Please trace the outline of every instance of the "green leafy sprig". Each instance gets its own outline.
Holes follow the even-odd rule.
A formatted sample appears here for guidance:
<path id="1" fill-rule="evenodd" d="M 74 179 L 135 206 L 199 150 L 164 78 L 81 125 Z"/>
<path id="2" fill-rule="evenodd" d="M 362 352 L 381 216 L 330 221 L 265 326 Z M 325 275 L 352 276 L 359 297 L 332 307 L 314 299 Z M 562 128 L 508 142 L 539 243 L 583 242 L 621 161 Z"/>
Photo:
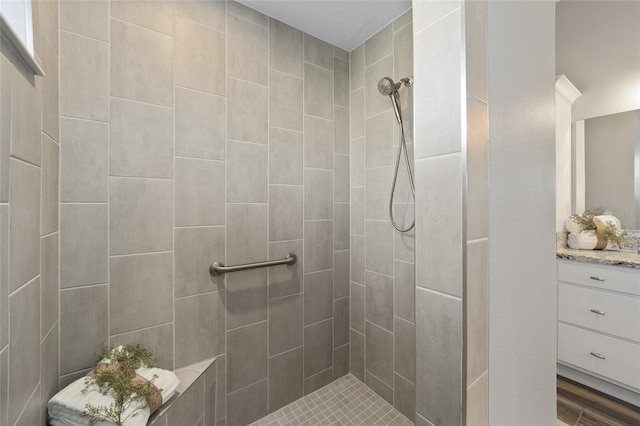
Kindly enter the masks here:
<path id="1" fill-rule="evenodd" d="M 86 404 L 85 409 L 81 415 L 89 418 L 89 425 L 94 426 L 101 421 L 111 421 L 118 426 L 122 426 L 130 418 L 134 417 L 141 411 L 150 406 L 148 400 L 154 396 L 158 390 L 153 384 L 158 375 L 154 375 L 149 382 L 138 382 L 134 381 L 137 369 L 141 367 L 153 367 L 155 359 L 151 352 L 139 344 L 122 346 L 115 345 L 104 346 L 102 350 L 96 354 L 98 364 L 106 358 L 119 368 L 96 369 L 94 376 L 85 378 L 85 387 L 82 392 L 86 394 L 91 386 L 95 384 L 103 395 L 111 395 L 114 400 L 109 406 L 96 406 L 92 404 Z M 126 413 L 131 407 L 136 407 L 131 411 Z"/>

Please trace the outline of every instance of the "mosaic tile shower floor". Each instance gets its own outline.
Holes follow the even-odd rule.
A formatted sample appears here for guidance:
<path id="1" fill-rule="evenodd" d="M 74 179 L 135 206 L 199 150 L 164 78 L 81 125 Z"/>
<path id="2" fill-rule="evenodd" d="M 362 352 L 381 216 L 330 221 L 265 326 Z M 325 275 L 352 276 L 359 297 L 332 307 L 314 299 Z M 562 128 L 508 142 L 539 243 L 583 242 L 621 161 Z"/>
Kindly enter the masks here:
<path id="1" fill-rule="evenodd" d="M 349 374 L 314 392 L 282 408 L 255 422 L 251 426 L 282 426 L 286 425 L 307 426 L 352 425 L 381 426 L 409 426 L 414 424 L 401 414 L 383 399 L 353 376 Z"/>

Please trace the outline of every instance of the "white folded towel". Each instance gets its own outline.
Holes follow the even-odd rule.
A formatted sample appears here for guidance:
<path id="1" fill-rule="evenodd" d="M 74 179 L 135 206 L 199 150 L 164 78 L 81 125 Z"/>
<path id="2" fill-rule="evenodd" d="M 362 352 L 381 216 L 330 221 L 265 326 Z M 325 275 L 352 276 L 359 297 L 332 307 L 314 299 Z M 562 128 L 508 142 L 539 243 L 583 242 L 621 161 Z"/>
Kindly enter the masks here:
<path id="1" fill-rule="evenodd" d="M 568 217 L 570 218 L 565 219 L 564 225 L 566 230 L 571 234 L 578 234 L 583 231 L 582 230 L 579 224 L 575 221 L 573 217 Z"/>
<path id="2" fill-rule="evenodd" d="M 573 249 L 588 250 L 593 250 L 597 246 L 598 242 L 596 231 L 592 230 L 584 231 L 577 234 L 572 233 L 568 235 L 567 242 L 569 247 Z M 618 247 L 614 245 L 610 242 L 608 242 L 604 250 L 619 250 Z"/>
<path id="3" fill-rule="evenodd" d="M 606 226 L 610 224 L 612 224 L 617 230 L 621 230 L 621 224 L 618 218 L 612 215 L 601 215 L 597 216 L 594 216 L 594 220 L 598 219 Z"/>
<path id="4" fill-rule="evenodd" d="M 106 395 L 102 394 L 95 383 L 90 384 L 86 393 L 81 392 L 86 387 L 84 376 L 63 389 L 48 401 L 48 409 L 51 426 L 84 426 L 89 425 L 89 417 L 80 416 L 88 403 L 96 406 L 109 406 L 114 400 L 110 392 Z M 142 368 L 136 370 L 137 374 L 150 381 L 157 375 L 153 383 L 160 391 L 163 403 L 171 398 L 180 382 L 176 375 L 170 371 L 157 368 Z M 145 426 L 150 416 L 149 406 L 137 412 L 123 424 L 127 426 Z M 137 407 L 133 406 L 124 412 L 122 418 L 126 418 L 127 414 L 131 414 Z M 112 422 L 98 422 L 97 426 L 112 426 Z"/>

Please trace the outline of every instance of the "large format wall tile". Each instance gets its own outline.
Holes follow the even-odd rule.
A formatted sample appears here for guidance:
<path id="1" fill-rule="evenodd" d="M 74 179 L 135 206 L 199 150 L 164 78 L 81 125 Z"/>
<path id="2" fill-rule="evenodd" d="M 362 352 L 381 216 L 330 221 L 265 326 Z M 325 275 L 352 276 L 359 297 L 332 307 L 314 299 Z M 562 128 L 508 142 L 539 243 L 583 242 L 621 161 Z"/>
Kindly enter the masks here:
<path id="1" fill-rule="evenodd" d="M 116 18 L 164 33 L 169 35 L 173 35 L 173 2 L 161 0 L 156 2 L 132 1 L 123 2 L 111 1 L 111 16 Z"/>
<path id="2" fill-rule="evenodd" d="M 304 166 L 308 167 L 329 169 L 333 169 L 333 125 L 332 121 L 320 118 L 309 116 L 305 116 L 304 121 Z"/>
<path id="3" fill-rule="evenodd" d="M 149 254 L 112 257 L 110 261 L 110 334 L 117 334 L 170 322 L 174 319 L 172 313 L 173 299 L 173 280 L 172 253 L 155 253 Z"/>
<path id="4" fill-rule="evenodd" d="M 303 134 L 297 132 L 281 129 L 269 128 L 269 182 L 272 184 L 282 184 L 301 185 L 303 182 Z"/>
<path id="5" fill-rule="evenodd" d="M 329 88 L 333 87 L 333 72 L 305 62 L 304 69 L 304 113 L 310 115 L 331 120 L 333 117 L 333 93 Z"/>
<path id="6" fill-rule="evenodd" d="M 416 389 L 417 412 L 425 414 L 436 424 L 460 424 L 461 384 L 461 359 L 462 305 L 461 300 L 419 288 L 416 295 L 416 335 L 421 337 L 416 341 L 416 360 L 430 360 L 430 362 L 418 362 L 416 368 L 416 378 L 418 385 Z"/>
<path id="7" fill-rule="evenodd" d="M 150 350 L 158 360 L 156 367 L 173 370 L 174 355 L 173 352 L 173 323 L 162 325 L 111 336 L 110 337 L 112 343 L 123 345 L 140 343 Z"/>
<path id="8" fill-rule="evenodd" d="M 393 148 L 394 144 L 394 126 L 396 125 L 395 116 L 392 111 L 387 111 L 365 120 L 365 150 L 366 154 L 365 159 L 365 168 L 368 169 L 385 166 L 390 166 L 394 164 L 394 152 Z"/>
<path id="9" fill-rule="evenodd" d="M 349 64 L 348 60 L 344 60 L 334 57 L 334 100 L 335 104 L 348 108 L 349 106 Z M 338 109 L 335 107 L 334 111 Z"/>
<path id="10" fill-rule="evenodd" d="M 207 0 L 197 0 L 195 1 L 183 1 L 175 3 L 176 16 L 183 17 L 200 24 L 217 30 L 222 32 L 226 32 L 226 1 L 220 0 L 209 1 Z"/>
<path id="11" fill-rule="evenodd" d="M 54 233 L 41 239 L 41 288 L 40 297 L 41 303 L 40 307 L 41 311 L 40 317 L 41 325 L 41 336 L 42 340 L 59 318 L 59 306 L 58 302 L 59 284 L 59 233 Z"/>
<path id="12" fill-rule="evenodd" d="M 394 284 L 394 314 L 399 317 L 411 322 L 415 322 L 415 268 L 414 264 L 401 261 L 394 261 L 394 268 L 395 277 Z"/>
<path id="13" fill-rule="evenodd" d="M 111 95 L 122 98 L 146 102 L 158 105 L 173 106 L 173 70 L 165 64 L 173 62 L 173 39 L 166 35 L 118 20 L 112 19 L 111 24 Z M 136 2 L 112 2 L 112 4 L 131 3 Z M 132 44 L 130 40 L 137 40 Z"/>
<path id="14" fill-rule="evenodd" d="M 350 148 L 349 143 L 350 143 L 349 112 L 349 107 L 344 108 L 336 105 L 334 107 L 334 153 L 338 154 L 349 155 Z"/>
<path id="15" fill-rule="evenodd" d="M 389 222 L 375 221 L 366 221 L 366 270 L 375 272 L 389 276 L 393 276 L 393 234 L 394 230 Z"/>
<path id="16" fill-rule="evenodd" d="M 229 76 L 256 83 L 267 86 L 268 80 L 268 28 L 258 25 L 237 17 L 230 14 L 227 19 L 228 29 L 228 71 Z"/>
<path id="17" fill-rule="evenodd" d="M 231 265 L 261 261 L 265 260 L 267 253 L 267 223 L 268 213 L 266 204 L 227 204 L 227 233 L 234 237 L 227 240 L 227 262 Z"/>
<path id="18" fill-rule="evenodd" d="M 192 226 L 219 225 L 224 224 L 225 218 L 224 208 L 225 186 L 225 166 L 223 162 L 195 159 L 175 158 L 175 226 Z"/>
<path id="19" fill-rule="evenodd" d="M 430 135 L 430 143 L 419 144 L 416 148 L 416 159 L 460 151 L 461 144 L 461 85 L 460 54 L 461 44 L 459 27 L 461 22 L 460 9 L 451 13 L 425 30 L 416 33 L 415 45 L 420 46 L 415 55 L 415 67 L 423 70 L 424 84 L 416 85 L 415 98 L 420 99 L 427 97 L 439 100 L 428 104 L 415 112 L 423 119 L 416 121 L 416 133 L 420 135 Z M 433 63 L 438 63 L 439 67 L 432 67 Z"/>
<path id="20" fill-rule="evenodd" d="M 175 55 L 175 82 L 176 86 L 186 87 L 220 95 L 225 95 L 225 34 L 177 17 L 176 22 Z"/>
<path id="21" fill-rule="evenodd" d="M 394 53 L 393 38 L 393 24 L 389 24 L 374 35 L 365 42 L 365 66 L 368 67 L 382 59 Z"/>
<path id="22" fill-rule="evenodd" d="M 350 245 L 349 230 L 349 215 L 350 205 L 347 203 L 334 203 L 334 250 L 348 250 Z"/>
<path id="23" fill-rule="evenodd" d="M 366 170 L 365 177 L 365 197 L 366 201 L 365 210 L 365 216 L 367 220 L 372 220 L 385 221 L 389 220 L 389 201 L 394 171 L 393 165 L 374 169 Z"/>
<path id="24" fill-rule="evenodd" d="M 389 98 L 380 94 L 378 90 L 378 83 L 381 78 L 392 76 L 393 70 L 393 56 L 388 56 L 365 69 L 365 85 L 364 89 L 365 109 L 365 118 L 370 118 L 376 116 L 381 113 L 392 109 L 392 105 Z"/>
<path id="25" fill-rule="evenodd" d="M 305 61 L 326 69 L 333 69 L 333 46 L 326 42 L 304 33 L 304 57 Z"/>
<path id="26" fill-rule="evenodd" d="M 59 218 L 59 145 L 45 134 L 42 134 L 42 156 L 41 179 L 41 220 L 40 231 L 41 235 L 46 235 L 58 230 Z"/>
<path id="27" fill-rule="evenodd" d="M 225 261 L 225 228 L 221 226 L 215 227 L 176 228 L 174 236 L 174 261 L 175 297 L 181 297 L 224 289 L 224 276 L 212 277 L 209 272 L 209 265 L 215 261 Z"/>
<path id="28" fill-rule="evenodd" d="M 346 155 L 334 155 L 334 173 L 335 171 L 334 180 L 334 201 L 339 202 L 348 203 L 350 195 L 349 169 L 350 167 L 349 157 Z"/>
<path id="29" fill-rule="evenodd" d="M 61 118 L 60 178 L 60 201 L 65 202 L 83 201 L 88 202 L 108 202 L 109 142 L 109 125 L 104 123 L 66 118 Z"/>
<path id="30" fill-rule="evenodd" d="M 109 44 L 96 40 L 61 31 L 60 36 L 61 51 L 60 58 L 60 115 L 67 117 L 73 117 L 104 121 L 108 121 L 109 99 Z"/>
<path id="31" fill-rule="evenodd" d="M 10 323 L 10 330 L 11 342 L 9 348 L 9 386 L 8 390 L 9 420 L 11 424 L 16 420 L 40 380 L 40 310 L 35 307 L 40 299 L 40 280 L 37 278 L 9 297 Z"/>
<path id="32" fill-rule="evenodd" d="M 257 144 L 229 141 L 227 145 L 228 150 L 227 155 L 227 176 L 226 199 L 228 203 L 265 203 L 267 199 L 268 165 L 268 147 Z"/>
<path id="33" fill-rule="evenodd" d="M 329 319 L 304 328 L 304 375 L 306 379 L 332 366 L 332 355 L 333 351 L 332 345 L 333 321 Z"/>
<path id="34" fill-rule="evenodd" d="M 303 33 L 300 31 L 277 20 L 269 18 L 269 37 L 270 67 L 275 70 L 299 77 L 303 77 Z"/>
<path id="35" fill-rule="evenodd" d="M 473 384 L 488 367 L 488 252 L 489 248 L 487 239 L 467 243 L 467 346 L 467 382 Z"/>
<path id="36" fill-rule="evenodd" d="M 227 399 L 227 424 L 232 425 L 244 425 L 249 424 L 267 415 L 269 411 L 268 408 L 268 380 L 263 380 L 259 382 L 235 392 L 229 392 Z"/>
<path id="37" fill-rule="evenodd" d="M 350 81 L 351 91 L 358 90 L 364 86 L 365 53 L 365 43 L 363 43 L 353 50 L 350 54 Z"/>
<path id="38" fill-rule="evenodd" d="M 297 262 L 293 265 L 280 265 L 269 268 L 269 298 L 273 299 L 302 292 L 303 274 L 303 240 L 293 240 L 287 241 L 273 242 L 269 243 L 269 259 L 283 259 L 289 252 L 297 255 Z"/>
<path id="39" fill-rule="evenodd" d="M 423 260 L 416 265 L 418 281 L 416 285 L 457 296 L 462 294 L 462 272 L 460 266 L 462 255 L 462 192 L 460 153 L 416 161 L 416 182 L 431 182 L 428 186 L 418 185 L 416 212 L 418 218 L 417 229 L 418 246 L 416 250 L 417 257 Z M 438 247 L 437 251 L 431 250 L 433 246 Z M 432 218 L 439 217 L 437 221 Z"/>
<path id="40" fill-rule="evenodd" d="M 283 297 L 269 301 L 269 355 L 273 356 L 293 349 L 302 346 L 303 342 L 303 297 L 299 294 Z"/>
<path id="41" fill-rule="evenodd" d="M 11 175 L 9 217 L 10 237 L 9 248 L 11 254 L 9 258 L 10 264 L 10 292 L 18 288 L 38 275 L 40 268 L 39 248 L 40 244 L 40 200 L 41 172 L 39 168 L 12 158 L 11 163 Z"/>
<path id="42" fill-rule="evenodd" d="M 110 135 L 110 176 L 126 176 L 168 178 L 173 177 L 173 140 L 172 109 L 136 102 L 114 98 L 111 100 Z"/>
<path id="43" fill-rule="evenodd" d="M 333 314 L 333 272 L 330 270 L 307 274 L 305 274 L 304 281 L 304 324 L 307 325 L 313 324 L 323 320 L 331 318 Z"/>
<path id="44" fill-rule="evenodd" d="M 350 304 L 350 327 L 363 335 L 365 332 L 365 286 L 352 281 L 351 285 Z"/>
<path id="45" fill-rule="evenodd" d="M 166 180 L 127 178 L 112 178 L 110 180 L 110 247 L 112 255 L 146 252 L 165 251 L 172 249 L 172 181 Z"/>
<path id="46" fill-rule="evenodd" d="M 362 381 L 364 381 L 364 350 L 365 352 L 364 343 L 364 335 L 352 329 L 350 332 L 350 370 L 353 375 Z"/>
<path id="47" fill-rule="evenodd" d="M 95 354 L 108 339 L 108 310 L 109 296 L 108 285 L 98 285 L 64 290 L 60 292 L 60 374 L 62 375 L 95 366 Z M 77 338 L 83 336 L 81 340 Z"/>
<path id="48" fill-rule="evenodd" d="M 105 0 L 100 0 L 88 2 L 81 0 L 65 0 L 60 3 L 60 29 L 72 32 L 89 37 L 105 41 L 109 41 L 109 2 Z"/>
<path id="49" fill-rule="evenodd" d="M 9 291 L 9 267 L 8 263 L 9 255 L 9 207 L 7 203 L 0 205 L 0 347 L 5 347 L 9 340 L 8 332 L 9 330 L 9 307 L 8 303 Z"/>
<path id="50" fill-rule="evenodd" d="M 180 156 L 219 160 L 225 160 L 225 139 L 226 105 L 225 98 L 194 90 L 176 87 L 175 92 L 175 155 Z"/>
<path id="51" fill-rule="evenodd" d="M 303 237 L 302 229 L 303 223 L 303 186 L 277 185 L 269 185 L 269 240 L 274 241 L 300 239 Z"/>
<path id="52" fill-rule="evenodd" d="M 349 298 L 346 297 L 334 302 L 333 312 L 334 318 L 334 341 L 333 343 L 334 349 L 349 343 L 349 322 L 350 318 L 349 311 Z"/>
<path id="53" fill-rule="evenodd" d="M 108 257 L 109 231 L 108 224 L 108 204 L 61 204 L 60 209 L 61 213 L 60 236 L 60 288 L 67 288 L 108 282 Z"/>
<path id="54" fill-rule="evenodd" d="M 59 68 L 58 55 L 49 42 L 44 42 L 42 46 L 41 64 L 45 72 L 45 76 L 42 80 L 42 131 L 56 141 L 59 141 Z"/>
<path id="55" fill-rule="evenodd" d="M 225 305 L 224 292 L 215 292 L 175 299 L 175 367 L 179 368 L 225 352 L 225 334 L 224 327 Z"/>
<path id="56" fill-rule="evenodd" d="M 269 85 L 271 89 L 269 92 L 269 124 L 271 126 L 299 131 L 303 131 L 303 125 L 302 121 L 303 115 L 302 111 L 303 95 L 303 80 L 275 71 L 271 71 L 269 75 Z"/>
<path id="57" fill-rule="evenodd" d="M 303 352 L 302 348 L 298 348 L 273 357 L 269 359 L 269 411 L 274 411 L 302 397 L 303 395 Z"/>
<path id="58" fill-rule="evenodd" d="M 392 332 L 394 330 L 393 311 L 393 295 L 394 283 L 393 278 L 368 271 L 366 273 L 366 320 L 371 322 Z"/>
<path id="59" fill-rule="evenodd" d="M 365 359 L 366 370 L 375 376 L 388 386 L 393 386 L 393 333 L 390 332 L 366 320 L 365 347 L 365 351 L 366 361 Z"/>
<path id="60" fill-rule="evenodd" d="M 393 402 L 393 388 L 387 385 L 372 374 L 366 369 L 364 383 L 377 394 L 390 404 L 394 403 Z"/>
<path id="61" fill-rule="evenodd" d="M 394 329 L 394 349 L 395 347 L 394 358 L 395 362 L 394 371 L 410 381 L 415 383 L 415 366 L 416 362 L 415 353 L 415 328 L 414 324 L 396 317 Z"/>
<path id="62" fill-rule="evenodd" d="M 230 392 L 240 389 L 267 377 L 267 322 L 261 322 L 249 326 L 240 328 L 227 332 L 227 390 Z"/>
<path id="63" fill-rule="evenodd" d="M 304 220 L 312 220 L 333 219 L 333 173 L 331 170 L 311 169 L 305 169 L 304 200 Z"/>
<path id="64" fill-rule="evenodd" d="M 333 270 L 334 274 L 333 283 L 333 292 L 334 300 L 340 299 L 349 296 L 350 289 L 349 285 L 350 279 L 350 254 L 349 250 L 343 250 L 341 251 L 334 251 L 334 263 Z"/>
<path id="65" fill-rule="evenodd" d="M 305 238 L 304 241 L 304 249 L 305 253 L 304 266 L 305 272 L 312 272 L 331 269 L 333 265 L 333 225 L 331 221 L 307 221 L 304 225 Z"/>
<path id="66" fill-rule="evenodd" d="M 252 83 L 232 78 L 228 78 L 227 115 L 227 136 L 229 139 L 266 144 L 268 135 L 268 91 L 267 87 Z"/>
<path id="67" fill-rule="evenodd" d="M 227 317 L 227 330 L 232 329 L 268 319 L 268 296 L 267 273 L 266 269 L 255 269 L 246 271 L 236 272 L 226 277 L 227 299 L 226 307 Z"/>

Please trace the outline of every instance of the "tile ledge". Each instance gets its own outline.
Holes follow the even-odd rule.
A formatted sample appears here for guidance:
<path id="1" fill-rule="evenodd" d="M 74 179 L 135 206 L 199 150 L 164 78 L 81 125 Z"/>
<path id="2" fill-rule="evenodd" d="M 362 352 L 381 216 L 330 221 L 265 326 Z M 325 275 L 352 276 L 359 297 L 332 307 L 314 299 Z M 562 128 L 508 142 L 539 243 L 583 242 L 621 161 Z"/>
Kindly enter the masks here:
<path id="1" fill-rule="evenodd" d="M 215 368 L 216 356 L 175 370 L 173 371 L 180 380 L 180 384 L 176 390 L 175 394 L 166 402 L 152 415 L 147 423 L 147 426 L 155 425 L 160 420 L 162 420 L 171 408 L 190 387 L 212 367 Z M 216 382 L 210 384 L 205 382 L 205 389 Z"/>

